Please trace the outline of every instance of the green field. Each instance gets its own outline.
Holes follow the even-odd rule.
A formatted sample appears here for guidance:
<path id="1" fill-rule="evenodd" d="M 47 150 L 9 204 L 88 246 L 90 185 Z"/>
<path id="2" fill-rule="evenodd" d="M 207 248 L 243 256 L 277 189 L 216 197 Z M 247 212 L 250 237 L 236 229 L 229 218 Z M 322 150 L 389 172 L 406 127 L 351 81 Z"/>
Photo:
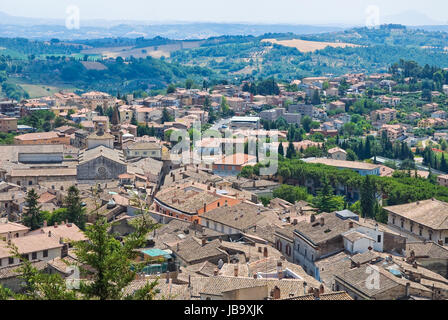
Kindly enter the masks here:
<path id="1" fill-rule="evenodd" d="M 46 96 L 50 96 L 62 90 L 74 91 L 78 89 L 77 88 L 62 86 L 52 86 L 41 84 L 35 84 L 23 83 L 19 80 L 10 78 L 10 82 L 12 82 L 18 85 L 19 85 L 29 94 L 30 98 L 37 98 Z"/>

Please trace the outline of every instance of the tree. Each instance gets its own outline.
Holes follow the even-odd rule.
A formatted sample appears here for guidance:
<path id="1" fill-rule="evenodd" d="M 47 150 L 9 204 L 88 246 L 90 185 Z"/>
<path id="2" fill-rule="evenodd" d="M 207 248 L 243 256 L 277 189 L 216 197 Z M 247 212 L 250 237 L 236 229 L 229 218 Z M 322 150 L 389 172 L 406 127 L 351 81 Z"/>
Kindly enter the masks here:
<path id="1" fill-rule="evenodd" d="M 374 182 L 371 177 L 368 175 L 364 178 L 364 180 L 361 186 L 361 212 L 363 217 L 373 218 L 375 217 L 374 212 L 374 207 L 376 203 L 376 187 Z"/>
<path id="2" fill-rule="evenodd" d="M 289 142 L 287 149 L 286 156 L 289 160 L 290 159 L 296 156 L 296 151 L 294 146 L 292 142 Z"/>
<path id="3" fill-rule="evenodd" d="M 40 206 L 38 205 L 38 201 L 39 197 L 34 189 L 31 189 L 27 194 L 25 200 L 26 206 L 25 211 L 23 215 L 23 221 L 24 225 L 28 227 L 32 230 L 38 229 L 42 226 L 43 222 L 43 217 L 40 211 Z"/>
<path id="4" fill-rule="evenodd" d="M 172 115 L 170 114 L 166 108 L 167 107 L 164 107 L 162 112 L 162 116 L 161 120 L 162 124 L 166 122 L 172 122 L 174 119 Z"/>
<path id="5" fill-rule="evenodd" d="M 170 84 L 167 88 L 167 94 L 170 94 L 175 92 L 176 91 L 176 87 L 172 84 Z"/>
<path id="6" fill-rule="evenodd" d="M 301 124 L 306 132 L 307 133 L 309 133 L 311 128 L 312 118 L 308 116 L 304 116 L 301 120 Z"/>
<path id="7" fill-rule="evenodd" d="M 186 82 L 186 89 L 191 89 L 193 87 L 194 83 L 194 81 L 190 79 L 187 79 Z"/>
<path id="8" fill-rule="evenodd" d="M 135 113 L 133 113 L 131 120 L 131 124 L 137 126 L 138 126 L 138 124 Z"/>
<path id="9" fill-rule="evenodd" d="M 21 264 L 16 270 L 23 282 L 22 287 L 23 293 L 17 294 L 13 294 L 9 297 L 19 300 L 76 300 L 77 296 L 75 291 L 67 287 L 67 283 L 65 279 L 63 279 L 59 273 L 54 273 L 52 274 L 39 271 L 32 265 L 30 261 L 22 256 L 14 245 L 10 245 L 9 248 L 14 257 L 15 258 L 21 260 Z M 0 289 L 0 300 L 2 300 L 2 290 Z"/>
<path id="10" fill-rule="evenodd" d="M 284 150 L 283 145 L 280 141 L 278 148 L 278 154 L 282 156 L 284 156 Z"/>
<path id="11" fill-rule="evenodd" d="M 80 264 L 81 274 L 89 274 L 92 280 L 88 282 L 81 282 L 79 291 L 89 299 L 114 300 L 133 297 L 123 297 L 123 289 L 134 280 L 136 273 L 142 266 L 133 262 L 138 255 L 137 248 L 143 247 L 146 241 L 146 234 L 158 227 L 147 215 L 143 214 L 133 221 L 134 232 L 124 238 L 122 244 L 111 234 L 108 231 L 111 225 L 103 218 L 98 219 L 94 224 L 86 228 L 85 234 L 89 241 L 79 241 L 74 244 L 76 256 Z M 140 299 L 153 295 L 154 286 L 146 286 L 145 291 L 139 291 L 138 295 Z M 130 267 L 134 263 L 134 270 Z M 87 268 L 82 266 L 90 266 Z"/>
<path id="12" fill-rule="evenodd" d="M 312 200 L 312 196 L 307 192 L 306 188 L 302 187 L 298 187 L 289 185 L 284 185 L 284 184 L 274 190 L 273 194 L 274 198 L 280 198 L 289 202 L 293 204 L 298 201 L 304 200 L 305 201 L 310 201 Z"/>
<path id="13" fill-rule="evenodd" d="M 321 104 L 321 100 L 320 95 L 318 90 L 314 90 L 313 96 L 312 97 L 311 102 L 313 105 L 317 105 Z"/>
<path id="14" fill-rule="evenodd" d="M 343 210 L 345 203 L 344 198 L 339 196 L 334 196 L 333 188 L 332 187 L 327 176 L 325 174 L 321 180 L 321 187 L 313 201 L 314 206 L 319 209 L 320 212 L 332 212 L 338 210 Z"/>
<path id="15" fill-rule="evenodd" d="M 85 209 L 82 205 L 81 199 L 79 195 L 79 191 L 75 186 L 71 186 L 68 190 L 68 194 L 64 200 L 67 211 L 67 219 L 73 223 L 81 229 L 84 230 L 86 221 Z"/>

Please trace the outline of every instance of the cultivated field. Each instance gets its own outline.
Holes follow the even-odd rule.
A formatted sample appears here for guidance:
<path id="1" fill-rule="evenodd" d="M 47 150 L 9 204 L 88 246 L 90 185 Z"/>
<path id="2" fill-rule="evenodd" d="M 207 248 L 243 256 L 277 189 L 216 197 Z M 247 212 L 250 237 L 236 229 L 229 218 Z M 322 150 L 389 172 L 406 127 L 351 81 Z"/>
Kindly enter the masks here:
<path id="1" fill-rule="evenodd" d="M 308 52 L 313 52 L 317 50 L 321 50 L 327 47 L 343 47 L 341 48 L 350 47 L 359 47 L 359 45 L 352 44 L 348 43 L 339 43 L 325 42 L 309 41 L 297 39 L 287 40 L 267 39 L 263 39 L 262 42 L 267 42 L 284 46 L 297 48 L 300 51 L 305 53 Z"/>
<path id="2" fill-rule="evenodd" d="M 141 48 L 137 48 L 129 46 L 116 47 L 100 48 L 94 48 L 82 50 L 80 54 L 96 54 L 101 55 L 104 59 L 111 58 L 118 58 L 116 57 L 128 58 L 132 56 L 135 58 L 144 58 L 150 56 L 154 58 L 169 57 L 171 52 L 184 49 L 189 49 L 199 47 L 202 41 L 186 41 L 184 42 L 155 46 L 150 46 Z"/>

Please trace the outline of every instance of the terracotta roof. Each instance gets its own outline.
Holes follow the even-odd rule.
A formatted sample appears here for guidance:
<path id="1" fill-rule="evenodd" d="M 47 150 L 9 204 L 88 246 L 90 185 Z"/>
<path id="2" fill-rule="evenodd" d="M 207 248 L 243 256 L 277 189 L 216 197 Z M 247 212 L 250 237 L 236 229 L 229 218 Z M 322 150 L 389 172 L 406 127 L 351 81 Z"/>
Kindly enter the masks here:
<path id="1" fill-rule="evenodd" d="M 11 232 L 26 231 L 30 230 L 29 229 L 29 228 L 23 225 L 16 223 L 12 222 L 8 222 L 6 223 L 0 223 L 0 234 Z"/>
<path id="2" fill-rule="evenodd" d="M 202 213 L 201 218 L 206 219 L 220 223 L 238 230 L 243 230 L 256 225 L 259 221 L 263 219 L 269 214 L 274 215 L 277 219 L 277 215 L 271 211 L 267 212 L 264 208 L 257 205 L 245 202 L 243 202 L 230 207 L 223 207 L 217 208 L 208 212 Z"/>
<path id="3" fill-rule="evenodd" d="M 375 169 L 379 167 L 379 165 L 376 165 L 368 163 L 363 162 L 347 161 L 330 159 L 322 158 L 316 158 L 318 159 L 313 159 L 308 161 L 308 163 L 324 164 L 325 165 L 337 167 L 342 168 L 354 169 L 365 170 L 371 170 Z"/>
<path id="4" fill-rule="evenodd" d="M 29 234 L 32 235 L 36 235 L 43 234 L 43 231 L 47 236 L 51 230 L 51 235 L 58 239 L 62 238 L 66 241 L 83 241 L 87 239 L 83 232 L 73 223 L 67 224 L 61 224 L 57 226 L 50 226 L 31 231 Z"/>
<path id="5" fill-rule="evenodd" d="M 11 240 L 12 244 L 13 244 L 17 247 L 20 254 L 28 254 L 33 252 L 52 249 L 56 248 L 60 248 L 63 246 L 60 242 L 58 237 L 52 236 L 51 237 L 46 234 L 40 233 L 40 234 L 24 236 L 25 237 L 13 238 Z M 8 247 L 7 243 L 3 241 L 4 242 L 0 242 L 0 258 L 4 258 L 12 256 L 10 250 Z"/>
<path id="6" fill-rule="evenodd" d="M 417 202 L 400 205 L 385 207 L 384 209 L 393 214 L 396 214 L 411 220 L 415 222 L 435 230 L 444 230 L 448 229 L 448 203 L 444 202 L 434 199 L 419 201 Z"/>
<path id="7" fill-rule="evenodd" d="M 353 300 L 353 299 L 348 293 L 344 291 L 339 291 L 341 292 L 335 292 L 320 294 L 318 299 L 313 295 L 315 294 L 310 294 L 303 296 L 296 297 L 286 300 L 348 300 Z"/>

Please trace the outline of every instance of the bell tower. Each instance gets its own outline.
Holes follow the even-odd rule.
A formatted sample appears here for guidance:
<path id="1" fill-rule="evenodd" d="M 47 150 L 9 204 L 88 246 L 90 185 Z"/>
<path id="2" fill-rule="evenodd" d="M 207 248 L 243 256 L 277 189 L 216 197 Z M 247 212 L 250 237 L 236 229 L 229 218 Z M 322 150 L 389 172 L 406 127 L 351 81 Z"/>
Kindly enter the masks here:
<path id="1" fill-rule="evenodd" d="M 114 106 L 114 110 L 111 121 L 111 133 L 115 138 L 114 143 L 114 147 L 118 149 L 122 149 L 122 136 L 120 122 L 119 110 L 118 103 Z"/>

